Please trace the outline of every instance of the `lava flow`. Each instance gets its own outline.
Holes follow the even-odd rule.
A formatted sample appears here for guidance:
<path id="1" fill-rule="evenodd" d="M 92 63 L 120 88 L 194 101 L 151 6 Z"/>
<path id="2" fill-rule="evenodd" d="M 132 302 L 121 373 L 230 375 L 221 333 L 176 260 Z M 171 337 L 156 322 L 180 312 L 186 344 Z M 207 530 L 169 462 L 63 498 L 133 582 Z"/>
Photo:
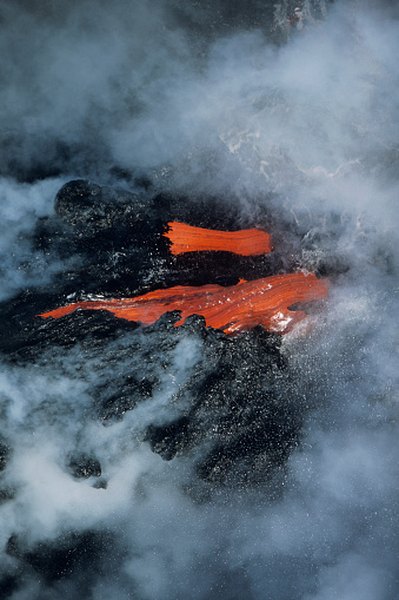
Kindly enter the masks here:
<path id="1" fill-rule="evenodd" d="M 168 229 L 163 235 L 171 241 L 171 250 L 172 254 L 176 255 L 189 252 L 204 251 L 225 251 L 244 256 L 254 256 L 268 253 L 272 251 L 271 237 L 268 233 L 254 228 L 236 231 L 224 231 L 207 229 L 193 226 L 179 222 L 168 222 Z"/>
<path id="2" fill-rule="evenodd" d="M 157 290 L 138 296 L 130 298 L 84 301 L 70 304 L 39 315 L 44 318 L 50 317 L 57 318 L 70 314 L 78 309 L 93 310 L 107 310 L 119 318 L 148 325 L 156 322 L 163 314 L 173 311 L 180 311 L 181 317 L 174 326 L 182 325 L 188 317 L 195 314 L 204 317 L 207 326 L 219 329 L 228 334 L 262 325 L 268 331 L 281 334 L 289 332 L 294 325 L 306 317 L 306 311 L 292 309 L 297 304 L 305 304 L 312 301 L 326 299 L 328 292 L 328 284 L 326 280 L 319 279 L 313 274 L 299 272 L 268 277 L 250 281 L 241 280 L 238 284 L 226 287 L 215 284 L 199 286 L 178 286 Z"/>

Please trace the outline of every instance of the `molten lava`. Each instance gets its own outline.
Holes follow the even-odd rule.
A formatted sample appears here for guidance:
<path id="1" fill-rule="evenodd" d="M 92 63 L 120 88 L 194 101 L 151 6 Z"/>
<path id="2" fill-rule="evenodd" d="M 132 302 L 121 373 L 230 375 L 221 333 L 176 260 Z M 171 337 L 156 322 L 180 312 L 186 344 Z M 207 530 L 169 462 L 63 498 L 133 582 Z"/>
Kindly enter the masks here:
<path id="1" fill-rule="evenodd" d="M 163 235 L 171 241 L 171 250 L 172 254 L 176 255 L 189 252 L 202 251 L 225 251 L 244 256 L 254 256 L 268 253 L 272 251 L 271 237 L 268 233 L 257 229 L 247 229 L 233 232 L 207 229 L 193 226 L 178 222 L 168 222 L 168 230 Z"/>
<path id="2" fill-rule="evenodd" d="M 326 299 L 328 292 L 328 284 L 326 280 L 319 279 L 313 274 L 300 272 L 268 277 L 251 281 L 241 281 L 236 285 L 225 287 L 215 284 L 199 286 L 179 286 L 157 290 L 138 296 L 130 298 L 84 301 L 71 304 L 39 315 L 44 318 L 50 317 L 59 318 L 80 309 L 91 310 L 107 310 L 119 318 L 151 325 L 164 314 L 173 311 L 180 311 L 181 317 L 175 326 L 182 325 L 188 317 L 195 314 L 204 317 L 206 325 L 223 331 L 228 334 L 260 325 L 269 331 L 277 333 L 287 333 L 297 323 L 306 317 L 306 311 L 291 308 L 297 304 L 305 304 L 312 301 Z"/>

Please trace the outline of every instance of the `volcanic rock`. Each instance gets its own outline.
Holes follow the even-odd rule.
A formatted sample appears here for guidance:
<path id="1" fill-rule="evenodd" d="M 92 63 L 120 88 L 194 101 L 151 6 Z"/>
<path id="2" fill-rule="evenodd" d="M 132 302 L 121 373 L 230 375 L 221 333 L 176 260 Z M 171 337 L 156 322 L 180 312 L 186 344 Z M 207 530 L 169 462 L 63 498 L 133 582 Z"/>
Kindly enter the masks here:
<path id="1" fill-rule="evenodd" d="M 79 311 L 58 320 L 38 318 L 37 314 L 72 301 L 102 297 L 125 297 L 157 288 L 208 283 L 235 284 L 241 278 L 254 279 L 292 268 L 296 259 L 290 265 L 278 249 L 268 255 L 252 257 L 237 256 L 227 252 L 196 252 L 173 257 L 163 234 L 168 220 L 179 220 L 203 227 L 232 230 L 256 225 L 214 198 L 200 198 L 192 202 L 183 198 L 104 187 L 82 180 L 66 183 L 58 193 L 55 201 L 56 215 L 39 221 L 34 238 L 34 246 L 65 265 L 54 279 L 51 289 L 32 288 L 0 306 L 0 322 L 5 332 L 0 343 L 0 350 L 10 365 L 52 365 L 56 373 L 68 375 L 70 353 L 77 349 L 82 357 L 81 377 L 90 381 L 91 410 L 86 417 L 106 424 L 122 418 L 139 404 L 151 402 L 162 392 L 165 378 L 172 377 L 179 344 L 188 338 L 200 348 L 199 357 L 174 392 L 170 402 L 177 407 L 174 417 L 163 423 L 148 423 L 144 437 L 153 449 L 168 461 L 189 451 L 197 454 L 198 475 L 210 481 L 221 482 L 235 477 L 243 483 L 269 477 L 271 472 L 283 465 L 290 451 L 298 442 L 304 408 L 295 380 L 280 352 L 280 337 L 269 334 L 260 328 L 230 338 L 205 326 L 202 318 L 193 317 L 177 330 L 173 325 L 179 315 L 167 314 L 152 326 L 143 328 L 102 311 Z M 76 477 L 101 476 L 101 467 L 93 457 L 72 457 L 69 467 Z M 271 224 L 270 218 L 259 207 L 256 224 L 267 230 Z"/>

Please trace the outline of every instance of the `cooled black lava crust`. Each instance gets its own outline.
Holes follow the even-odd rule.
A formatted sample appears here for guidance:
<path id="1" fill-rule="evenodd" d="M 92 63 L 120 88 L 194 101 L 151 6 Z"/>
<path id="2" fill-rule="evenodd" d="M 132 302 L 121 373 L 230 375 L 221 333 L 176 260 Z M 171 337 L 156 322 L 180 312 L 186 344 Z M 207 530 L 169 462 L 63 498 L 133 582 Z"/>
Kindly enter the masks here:
<path id="1" fill-rule="evenodd" d="M 88 361 L 97 374 L 91 388 L 92 406 L 85 417 L 89 420 L 98 420 L 105 424 L 122 418 L 138 404 L 147 402 L 158 389 L 160 373 L 169 373 L 173 348 L 189 334 L 201 344 L 201 358 L 184 384 L 180 386 L 173 400 L 185 406 L 183 413 L 165 425 L 150 424 L 142 440 L 167 461 L 191 452 L 194 457 L 196 478 L 206 483 L 210 495 L 219 487 L 256 485 L 284 472 L 284 465 L 291 450 L 299 443 L 306 402 L 295 378 L 280 351 L 281 339 L 259 328 L 233 337 L 205 327 L 202 318 L 193 316 L 183 327 L 173 328 L 176 315 L 168 314 L 152 326 L 144 328 L 101 311 L 79 311 L 58 320 L 38 318 L 39 313 L 92 294 L 101 294 L 107 297 L 124 297 L 171 285 L 217 283 L 224 285 L 236 283 L 240 277 L 251 279 L 292 270 L 296 265 L 295 253 L 280 253 L 278 246 L 271 255 L 245 258 L 222 252 L 189 254 L 175 257 L 170 253 L 167 239 L 162 235 L 169 220 L 181 220 L 198 226 L 229 229 L 260 225 L 269 231 L 276 225 L 260 206 L 255 224 L 216 198 L 199 198 L 193 203 L 184 198 L 151 194 L 148 190 L 132 193 L 79 180 L 66 183 L 55 198 L 55 215 L 38 221 L 34 237 L 34 250 L 64 265 L 49 288 L 32 288 L 0 306 L 1 339 L 0 348 L 4 361 L 14 365 L 45 364 L 49 356 L 59 374 L 63 373 L 63 357 L 78 347 L 83 363 Z M 33 569 L 49 582 L 74 575 L 81 569 L 88 571 L 87 563 L 95 571 L 99 556 L 113 544 L 110 538 L 89 532 L 82 535 L 70 535 L 52 545 L 40 545 L 36 552 L 25 552 L 18 538 L 9 540 L 9 553 L 20 561 L 21 574 L 29 574 Z M 76 453 L 65 467 L 76 478 L 95 477 L 98 486 L 107 486 L 97 457 Z M 12 452 L 12 438 L 0 443 L 0 469 L 5 469 Z M 14 587 L 12 579 L 1 582 L 3 594 Z M 1 500 L 5 502 L 13 490 L 1 490 Z"/>

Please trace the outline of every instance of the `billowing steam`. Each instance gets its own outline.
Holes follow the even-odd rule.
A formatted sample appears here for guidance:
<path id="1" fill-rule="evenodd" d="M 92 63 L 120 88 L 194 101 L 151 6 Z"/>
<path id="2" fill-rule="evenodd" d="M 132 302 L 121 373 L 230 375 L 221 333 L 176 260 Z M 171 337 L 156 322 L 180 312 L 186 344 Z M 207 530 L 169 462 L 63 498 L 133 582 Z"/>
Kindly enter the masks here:
<path id="1" fill-rule="evenodd" d="M 139 193 L 179 195 L 194 205 L 216 197 L 228 214 L 235 210 L 239 226 L 256 226 L 266 210 L 276 227 L 273 236 L 288 264 L 309 272 L 333 271 L 329 300 L 306 335 L 295 328 L 281 343 L 279 358 L 270 356 L 270 371 L 264 372 L 259 352 L 245 334 L 237 341 L 241 358 L 223 402 L 198 407 L 193 398 L 212 368 L 213 351 L 226 343 L 219 333 L 205 333 L 199 323 L 176 330 L 164 321 L 145 330 L 123 328 L 113 336 L 89 335 L 94 315 L 77 321 L 89 337 L 64 348 L 43 348 L 30 360 L 4 359 L 0 379 L 0 596 L 14 600 L 94 599 L 186 600 L 393 600 L 399 596 L 398 473 L 399 431 L 397 351 L 398 343 L 398 91 L 399 24 L 394 3 L 304 1 L 301 5 L 301 27 L 297 27 L 292 2 L 196 2 L 131 0 L 62 2 L 4 1 L 0 8 L 0 97 L 1 299 L 9 311 L 55 285 L 61 272 L 66 281 L 79 259 L 41 247 L 37 226 L 46 215 L 53 218 L 55 194 L 64 182 L 77 176 Z M 218 427 L 239 415 L 237 431 L 254 394 L 264 394 L 265 407 L 273 395 L 280 428 L 297 426 L 294 443 L 283 449 L 279 465 L 240 457 L 226 481 L 202 472 L 199 465 L 221 435 Z M 198 425 L 184 451 L 161 457 L 154 434 L 195 412 Z M 133 405 L 120 377 L 128 373 L 145 401 Z M 13 344 L 13 319 L 4 321 L 4 348 Z M 118 396 L 118 412 L 108 419 L 109 406 L 101 399 Z M 235 392 L 241 384 L 248 395 L 235 404 Z M 62 228 L 54 217 L 53 243 Z M 232 346 L 223 346 L 226 369 Z"/>

